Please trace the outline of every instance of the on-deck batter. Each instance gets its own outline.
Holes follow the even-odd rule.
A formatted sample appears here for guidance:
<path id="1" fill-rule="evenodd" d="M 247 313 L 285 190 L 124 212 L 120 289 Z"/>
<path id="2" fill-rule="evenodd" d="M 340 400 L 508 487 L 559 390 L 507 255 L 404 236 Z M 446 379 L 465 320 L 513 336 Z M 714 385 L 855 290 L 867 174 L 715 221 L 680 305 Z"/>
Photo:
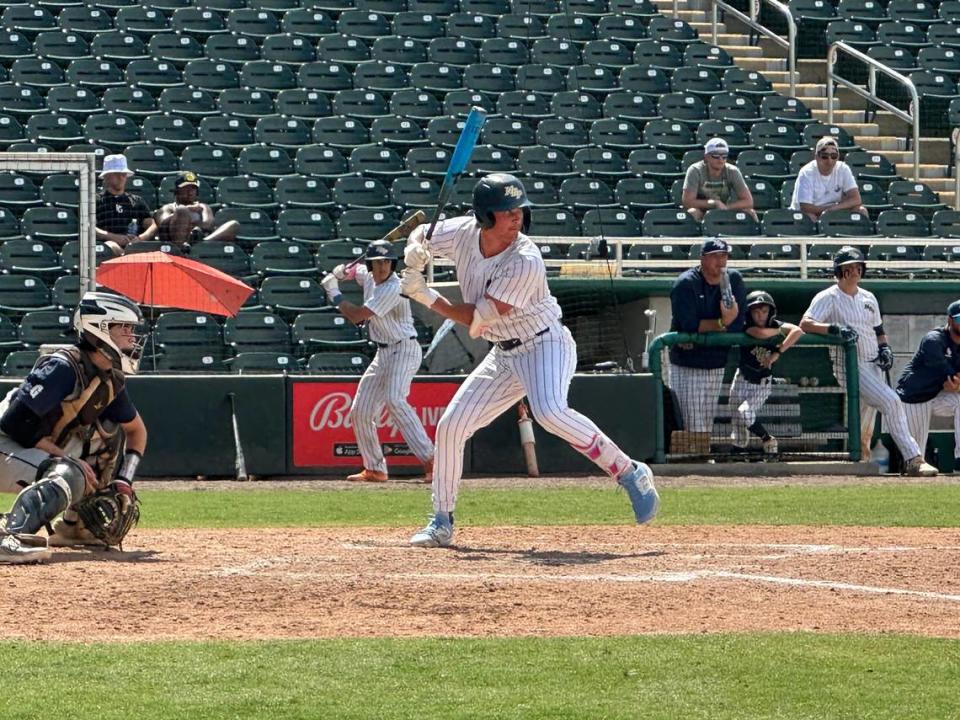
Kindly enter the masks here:
<path id="1" fill-rule="evenodd" d="M 469 326 L 471 335 L 494 343 L 489 353 L 463 383 L 438 422 L 433 487 L 433 516 L 429 524 L 411 538 L 412 545 L 432 547 L 450 545 L 453 535 L 453 515 L 462 473 L 465 441 L 526 395 L 535 418 L 543 428 L 568 442 L 626 488 L 638 523 L 646 523 L 655 517 L 659 503 L 649 466 L 631 459 L 588 418 L 567 406 L 568 389 L 577 364 L 576 344 L 561 320 L 561 308 L 549 291 L 544 264 L 538 247 L 523 233 L 529 225 L 529 203 L 523 184 L 512 175 L 495 173 L 477 182 L 473 194 L 473 215 L 446 220 L 439 223 L 427 249 L 423 244 L 426 225 L 411 233 L 405 255 L 403 293 L 445 317 Z M 422 272 L 434 252 L 454 261 L 464 302 L 452 304 L 426 285 Z"/>
<path id="2" fill-rule="evenodd" d="M 909 429 L 903 405 L 895 391 L 885 382 L 884 373 L 893 367 L 893 353 L 887 341 L 877 298 L 870 292 L 858 286 L 866 271 L 866 264 L 862 252 L 854 246 L 843 246 L 834 257 L 836 284 L 816 294 L 801 321 L 800 327 L 807 333 L 836 335 L 846 340 L 855 339 L 858 361 L 860 398 L 862 405 L 874 406 L 882 413 L 887 429 L 899 448 L 906 462 L 906 472 L 911 475 L 931 476 L 938 474 L 936 468 L 924 462 L 921 450 Z M 842 352 L 834 352 L 833 357 L 834 373 L 839 382 L 844 382 Z"/>
<path id="3" fill-rule="evenodd" d="M 378 348 L 375 357 L 362 376 L 350 412 L 350 416 L 363 462 L 363 470 L 346 478 L 351 481 L 387 482 L 387 466 L 378 436 L 377 423 L 385 404 L 392 420 L 415 456 L 423 463 L 427 483 L 432 479 L 433 446 L 414 410 L 407 401 L 412 380 L 422 361 L 422 352 L 414 325 L 409 301 L 400 295 L 400 278 L 395 272 L 398 259 L 390 242 L 377 240 L 369 245 L 365 254 L 365 267 L 339 265 L 321 281 L 330 300 L 348 320 L 356 324 L 367 322 L 369 338 Z M 341 279 L 353 279 L 363 287 L 363 305 L 359 307 L 342 299 L 337 282 Z"/>

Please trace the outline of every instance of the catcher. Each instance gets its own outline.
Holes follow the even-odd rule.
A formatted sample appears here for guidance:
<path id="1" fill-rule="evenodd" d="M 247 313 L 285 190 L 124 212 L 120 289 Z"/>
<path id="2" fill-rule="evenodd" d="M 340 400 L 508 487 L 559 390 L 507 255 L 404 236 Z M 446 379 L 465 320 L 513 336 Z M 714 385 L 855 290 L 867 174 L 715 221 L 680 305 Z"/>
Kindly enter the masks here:
<path id="1" fill-rule="evenodd" d="M 73 319 L 79 342 L 42 355 L 21 385 L 10 391 L 0 404 L 0 491 L 19 492 L 10 511 L 0 521 L 0 565 L 42 561 L 50 557 L 50 546 L 96 545 L 117 546 L 139 518 L 138 502 L 131 483 L 146 446 L 147 431 L 125 388 L 125 376 L 136 373 L 144 340 L 143 318 L 138 306 L 121 296 L 100 292 L 84 293 Z M 52 535 L 48 538 L 34 533 L 45 525 Z"/>

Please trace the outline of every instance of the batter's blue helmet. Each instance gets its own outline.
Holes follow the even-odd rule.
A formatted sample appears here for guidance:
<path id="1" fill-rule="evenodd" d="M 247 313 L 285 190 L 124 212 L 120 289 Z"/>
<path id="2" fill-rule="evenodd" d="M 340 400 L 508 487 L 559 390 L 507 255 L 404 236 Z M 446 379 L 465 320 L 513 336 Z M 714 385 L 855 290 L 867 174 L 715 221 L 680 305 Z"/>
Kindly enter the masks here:
<path id="1" fill-rule="evenodd" d="M 372 269 L 372 260 L 390 260 L 392 263 L 392 270 L 395 270 L 398 262 L 398 256 L 391 242 L 384 240 L 378 240 L 368 244 L 364 257 L 365 263 L 368 269 Z"/>
<path id="2" fill-rule="evenodd" d="M 481 227 L 486 229 L 494 226 L 495 222 L 494 212 L 511 210 L 519 207 L 523 208 L 523 233 L 528 230 L 530 222 L 530 203 L 523 185 L 519 179 L 512 175 L 504 173 L 493 173 L 478 181 L 474 188 L 472 204 L 474 213 Z"/>
<path id="3" fill-rule="evenodd" d="M 843 278 L 843 266 L 853 264 L 862 264 L 861 278 L 866 275 L 866 263 L 865 258 L 861 250 L 853 246 L 847 245 L 840 248 L 835 255 L 833 259 L 834 272 L 836 277 Z"/>

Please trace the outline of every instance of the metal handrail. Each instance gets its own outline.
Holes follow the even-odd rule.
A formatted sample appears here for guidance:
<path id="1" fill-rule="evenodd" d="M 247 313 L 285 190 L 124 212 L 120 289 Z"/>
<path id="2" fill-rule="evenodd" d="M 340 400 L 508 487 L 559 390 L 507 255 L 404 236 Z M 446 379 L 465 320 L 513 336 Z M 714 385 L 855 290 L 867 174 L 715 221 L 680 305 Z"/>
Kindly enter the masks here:
<path id="1" fill-rule="evenodd" d="M 954 148 L 954 209 L 960 210 L 960 149 Z"/>
<path id="2" fill-rule="evenodd" d="M 827 57 L 827 97 L 828 123 L 833 124 L 834 83 L 841 85 L 870 102 L 892 113 L 912 126 L 913 150 L 913 182 L 920 182 L 919 167 L 919 97 L 914 83 L 907 77 L 842 41 L 836 41 L 829 46 Z M 910 112 L 906 112 L 878 97 L 876 93 L 876 75 L 878 71 L 890 77 L 905 86 L 911 97 Z M 839 50 L 867 64 L 869 71 L 867 89 L 835 74 L 834 69 Z"/>
<path id="3" fill-rule="evenodd" d="M 714 45 L 718 45 L 718 8 L 722 8 L 724 12 L 736 18 L 780 47 L 786 50 L 790 91 L 791 96 L 796 96 L 796 40 L 797 28 L 796 23 L 787 5 L 776 0 L 750 0 L 750 15 L 745 14 L 722 0 L 711 0 L 712 24 L 712 41 Z M 759 23 L 759 10 L 761 2 L 765 3 L 773 8 L 784 17 L 787 25 L 787 40 Z"/>

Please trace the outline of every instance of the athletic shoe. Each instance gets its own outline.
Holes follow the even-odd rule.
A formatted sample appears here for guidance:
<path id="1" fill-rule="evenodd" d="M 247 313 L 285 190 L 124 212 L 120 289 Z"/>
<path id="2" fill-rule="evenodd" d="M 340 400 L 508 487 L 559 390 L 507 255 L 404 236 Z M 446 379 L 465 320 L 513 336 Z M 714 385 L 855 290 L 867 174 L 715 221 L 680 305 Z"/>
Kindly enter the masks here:
<path id="1" fill-rule="evenodd" d="M 434 459 L 430 457 L 430 459 L 423 463 L 424 473 L 424 477 L 421 481 L 425 484 L 432 484 L 433 478 Z"/>
<path id="2" fill-rule="evenodd" d="M 387 482 L 388 478 L 387 474 L 382 472 L 371 470 L 364 468 L 358 473 L 350 475 L 346 478 L 348 481 L 355 482 L 375 482 L 380 483 Z"/>
<path id="3" fill-rule="evenodd" d="M 0 564 L 19 564 L 41 562 L 50 559 L 51 552 L 45 543 L 23 541 L 15 535 L 6 535 L 0 538 Z"/>
<path id="4" fill-rule="evenodd" d="M 937 468 L 925 462 L 921 456 L 917 456 L 907 461 L 905 468 L 906 475 L 920 477 L 930 477 L 938 475 Z"/>
<path id="5" fill-rule="evenodd" d="M 437 512 L 424 529 L 414 535 L 410 541 L 410 545 L 421 547 L 446 547 L 451 544 L 454 531 L 453 525 L 454 521 L 452 513 Z"/>
<path id="6" fill-rule="evenodd" d="M 649 466 L 641 462 L 633 461 L 633 467 L 618 478 L 618 482 L 627 492 L 638 524 L 644 524 L 653 520 L 657 513 L 660 501 L 659 496 L 653 484 L 653 473 Z"/>
<path id="7" fill-rule="evenodd" d="M 766 440 L 762 442 L 764 454 L 769 455 L 774 455 L 778 454 L 778 446 L 777 439 L 771 436 Z"/>

